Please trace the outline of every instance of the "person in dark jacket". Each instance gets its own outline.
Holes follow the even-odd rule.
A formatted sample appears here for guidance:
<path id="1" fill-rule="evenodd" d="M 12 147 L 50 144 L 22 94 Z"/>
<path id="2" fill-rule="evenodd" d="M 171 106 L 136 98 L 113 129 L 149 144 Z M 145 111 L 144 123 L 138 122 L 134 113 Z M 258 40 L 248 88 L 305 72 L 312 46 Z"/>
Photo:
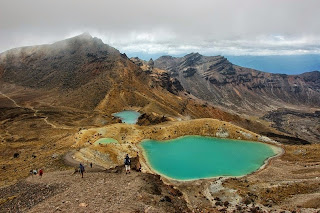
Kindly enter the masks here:
<path id="1" fill-rule="evenodd" d="M 130 159 L 128 154 L 127 153 L 124 161 L 125 166 L 126 174 L 129 173 L 130 173 L 130 171 L 131 159 Z"/>
<path id="2" fill-rule="evenodd" d="M 84 165 L 83 167 L 82 163 L 80 163 L 79 168 L 80 173 L 83 179 L 83 174 L 85 170 Z"/>

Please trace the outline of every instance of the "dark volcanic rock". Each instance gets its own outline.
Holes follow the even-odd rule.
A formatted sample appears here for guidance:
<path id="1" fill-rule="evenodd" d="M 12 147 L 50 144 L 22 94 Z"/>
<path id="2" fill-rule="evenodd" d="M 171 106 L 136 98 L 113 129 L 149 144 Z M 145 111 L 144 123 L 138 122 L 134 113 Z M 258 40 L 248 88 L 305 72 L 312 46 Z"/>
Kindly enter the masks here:
<path id="1" fill-rule="evenodd" d="M 147 114 L 148 113 L 143 113 L 138 119 L 138 120 L 137 124 L 140 125 L 153 125 L 164 122 L 168 121 L 170 120 L 166 117 L 161 115 L 159 115 L 155 113 Z"/>
<path id="2" fill-rule="evenodd" d="M 183 71 L 183 77 L 190 77 L 194 75 L 197 71 L 195 68 L 189 68 Z"/>
<path id="3" fill-rule="evenodd" d="M 310 144 L 311 141 L 316 143 L 320 141 L 320 116 L 317 110 L 313 113 L 286 109 L 280 109 L 269 112 L 261 118 L 271 122 L 273 127 L 289 135 L 280 135 L 273 133 L 266 133 L 266 135 L 276 140 L 280 141 L 284 143 L 293 144 Z"/>

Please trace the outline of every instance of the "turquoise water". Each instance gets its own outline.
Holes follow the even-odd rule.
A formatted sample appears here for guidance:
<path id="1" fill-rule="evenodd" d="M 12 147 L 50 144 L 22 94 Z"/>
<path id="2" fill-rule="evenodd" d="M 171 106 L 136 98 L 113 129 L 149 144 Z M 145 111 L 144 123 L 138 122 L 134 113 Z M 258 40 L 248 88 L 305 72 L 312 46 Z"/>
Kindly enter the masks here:
<path id="1" fill-rule="evenodd" d="M 140 113 L 132 110 L 126 110 L 121 112 L 120 112 L 112 114 L 112 115 L 121 119 L 123 123 L 134 124 L 136 123 L 140 115 Z"/>
<path id="2" fill-rule="evenodd" d="M 115 139 L 111 138 L 102 138 L 98 139 L 94 144 L 96 145 L 103 144 L 101 145 L 112 143 L 117 143 L 119 142 Z"/>
<path id="3" fill-rule="evenodd" d="M 186 136 L 180 138 L 174 139 L 167 142 L 161 142 L 153 140 L 146 140 L 141 143 L 141 145 L 144 150 L 144 154 L 148 162 L 153 170 L 170 178 L 181 180 L 188 180 L 206 178 L 221 176 L 242 176 L 253 172 L 261 167 L 266 159 L 278 153 L 269 145 L 261 143 L 237 140 L 223 139 L 198 136 Z"/>

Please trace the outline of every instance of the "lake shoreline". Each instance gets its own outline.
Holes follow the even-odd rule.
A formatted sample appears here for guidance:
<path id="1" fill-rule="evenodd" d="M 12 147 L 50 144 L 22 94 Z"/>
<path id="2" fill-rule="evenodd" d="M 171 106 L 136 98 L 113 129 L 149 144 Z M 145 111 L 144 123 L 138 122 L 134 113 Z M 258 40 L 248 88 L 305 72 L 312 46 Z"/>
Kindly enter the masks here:
<path id="1" fill-rule="evenodd" d="M 151 173 L 160 175 L 165 178 L 171 181 L 186 182 L 202 180 L 210 180 L 210 179 L 214 180 L 220 178 L 239 178 L 247 176 L 258 172 L 262 170 L 268 166 L 271 160 L 280 156 L 284 154 L 284 149 L 281 147 L 274 144 L 256 141 L 247 141 L 231 139 L 233 142 L 257 143 L 260 143 L 266 145 L 272 149 L 274 153 L 274 155 L 267 157 L 259 167 L 253 171 L 247 174 L 241 175 L 221 175 L 206 177 L 187 179 L 181 179 L 170 177 L 169 176 L 164 174 L 151 166 L 151 163 L 145 148 L 140 144 L 149 140 L 147 139 L 140 141 L 142 142 L 138 144 L 138 148 L 142 151 L 143 155 L 141 160 L 145 162 L 142 163 L 147 167 L 146 172 L 150 172 Z M 223 140 L 225 142 L 230 139 L 224 139 L 213 137 L 204 136 L 198 135 L 185 135 L 187 136 L 182 136 L 174 139 L 174 140 L 179 139 L 181 139 L 187 137 L 195 137 L 211 139 Z M 171 141 L 171 140 L 161 140 L 157 142 L 163 143 L 161 142 L 167 143 Z"/>

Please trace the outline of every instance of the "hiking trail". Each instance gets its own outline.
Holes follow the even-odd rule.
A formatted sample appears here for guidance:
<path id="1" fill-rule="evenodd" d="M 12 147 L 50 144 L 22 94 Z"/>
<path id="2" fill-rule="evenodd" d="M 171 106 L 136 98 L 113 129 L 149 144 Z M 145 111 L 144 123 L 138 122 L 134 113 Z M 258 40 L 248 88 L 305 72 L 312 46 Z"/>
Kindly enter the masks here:
<path id="1" fill-rule="evenodd" d="M 26 107 L 28 106 L 24 107 L 20 105 L 13 99 L 7 95 L 3 93 L 0 90 L 0 94 L 6 98 L 13 102 L 14 105 L 18 108 L 27 108 L 33 111 L 34 112 L 33 116 L 36 117 L 38 117 L 43 120 L 46 124 L 51 126 L 52 128 L 59 129 L 73 129 L 69 127 L 58 126 L 54 124 L 49 121 L 48 120 L 48 116 L 42 117 L 44 116 L 38 115 L 38 111 L 40 110 L 37 110 L 33 107 L 32 106 Z"/>

